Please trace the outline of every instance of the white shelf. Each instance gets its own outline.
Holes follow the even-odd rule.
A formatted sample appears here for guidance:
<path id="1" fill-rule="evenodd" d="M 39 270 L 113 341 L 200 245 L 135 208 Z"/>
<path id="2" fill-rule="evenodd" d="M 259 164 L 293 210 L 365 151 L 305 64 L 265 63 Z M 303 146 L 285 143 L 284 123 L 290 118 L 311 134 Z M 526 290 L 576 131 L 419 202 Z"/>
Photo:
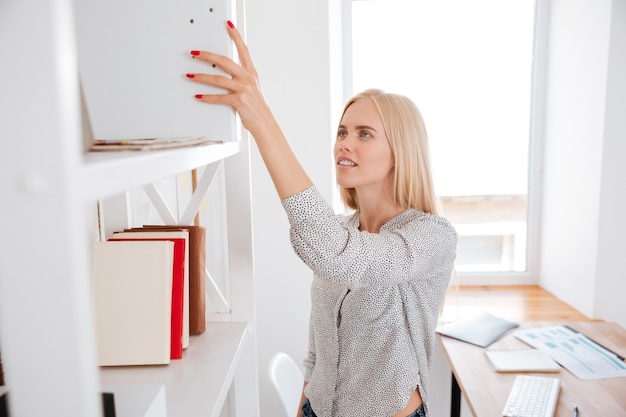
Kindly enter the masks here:
<path id="1" fill-rule="evenodd" d="M 258 417 L 259 401 L 256 350 L 249 145 L 238 121 L 237 141 L 156 151 L 98 152 L 85 153 L 81 120 L 79 60 L 75 27 L 75 1 L 5 0 L 7 16 L 0 25 L 0 48 L 8 61 L 22 63 L 19 69 L 8 66 L 0 79 L 0 107 L 11 110 L 11 115 L 1 124 L 0 133 L 13 142 L 0 151 L 0 185 L 4 206 L 0 224 L 4 232 L 0 300 L 0 331 L 5 379 L 10 385 L 11 417 L 50 415 L 68 417 L 101 417 L 101 388 L 108 386 L 118 386 L 120 406 L 129 399 L 131 412 L 135 406 L 143 412 L 151 394 L 161 406 L 164 392 L 168 417 Z M 97 366 L 96 342 L 91 301 L 89 242 L 96 215 L 91 204 L 103 198 L 102 227 L 123 228 L 130 215 L 125 191 L 212 164 L 212 168 L 223 161 L 218 203 L 226 205 L 225 236 L 220 235 L 229 256 L 230 319 L 237 322 L 208 323 L 206 333 L 193 337 L 182 359 L 165 366 L 134 367 L 100 370 Z M 223 4 L 234 9 L 238 26 L 245 29 L 244 0 L 229 0 Z M 182 11 L 195 3 L 175 8 L 183 14 L 171 17 L 187 25 L 190 17 Z M 142 13 L 136 18 L 137 29 L 146 29 L 142 22 L 159 8 Z M 34 44 L 44 55 L 27 54 Z M 13 81 L 21 77 L 31 80 L 27 84 Z M 223 23 L 214 28 L 225 36 Z M 143 388 L 154 390 L 142 396 Z M 229 407 L 223 407 L 228 396 Z"/>
<path id="2" fill-rule="evenodd" d="M 101 377 L 103 385 L 129 385 L 133 384 L 150 385 L 164 385 L 168 417 L 219 417 L 241 357 L 247 338 L 247 324 L 243 322 L 208 322 L 204 334 L 190 336 L 190 345 L 184 352 L 182 360 L 173 360 L 169 365 L 101 368 Z"/>
<path id="3" fill-rule="evenodd" d="M 114 397 L 115 417 L 167 417 L 165 393 L 163 385 L 134 385 L 106 385 L 102 387 L 102 392 L 113 393 Z"/>
<path id="4" fill-rule="evenodd" d="M 218 161 L 239 153 L 241 149 L 241 142 L 226 142 L 164 150 L 138 151 L 105 151 L 89 152 L 85 154 L 80 180 L 81 197 L 88 202 L 127 190 L 128 188 L 141 186 L 155 180 L 173 175 Z"/>

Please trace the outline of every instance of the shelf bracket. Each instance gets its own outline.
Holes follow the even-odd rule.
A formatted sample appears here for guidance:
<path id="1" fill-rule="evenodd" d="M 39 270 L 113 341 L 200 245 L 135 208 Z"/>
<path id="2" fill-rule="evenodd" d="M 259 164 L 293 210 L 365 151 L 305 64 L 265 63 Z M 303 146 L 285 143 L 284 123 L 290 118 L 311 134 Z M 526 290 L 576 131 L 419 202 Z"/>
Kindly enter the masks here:
<path id="1" fill-rule="evenodd" d="M 181 218 L 177 221 L 171 210 L 169 208 L 162 195 L 154 183 L 146 184 L 143 188 L 157 212 L 165 224 L 175 225 L 191 225 L 204 197 L 223 162 L 223 160 L 218 163 L 214 163 L 206 166 L 198 184 Z M 208 270 L 205 270 L 206 293 L 215 305 L 219 314 L 230 314 L 230 306 L 220 289 Z"/>
<path id="2" fill-rule="evenodd" d="M 206 167 L 198 184 L 181 218 L 177 220 L 165 201 L 160 192 L 154 183 L 147 184 L 143 187 L 145 191 L 157 212 L 165 224 L 174 225 L 191 225 L 194 217 L 199 209 L 200 205 L 218 170 L 222 166 L 223 162 L 221 161 L 218 163 L 211 164 Z"/>
<path id="3" fill-rule="evenodd" d="M 178 223 L 163 198 L 162 195 L 154 183 L 150 183 L 143 186 L 144 190 L 148 196 L 159 215 L 166 225 L 174 225 Z"/>
<path id="4" fill-rule="evenodd" d="M 178 224 L 185 225 L 191 225 L 196 214 L 208 189 L 210 186 L 218 170 L 222 165 L 224 161 L 219 161 L 219 163 L 214 163 L 206 166 L 198 184 Z"/>
<path id="5" fill-rule="evenodd" d="M 205 270 L 206 280 L 206 288 L 205 288 L 207 296 L 212 300 L 216 307 L 218 313 L 223 314 L 227 314 L 231 312 L 230 307 L 228 302 L 217 285 L 215 281 L 211 275 L 208 270 Z"/>

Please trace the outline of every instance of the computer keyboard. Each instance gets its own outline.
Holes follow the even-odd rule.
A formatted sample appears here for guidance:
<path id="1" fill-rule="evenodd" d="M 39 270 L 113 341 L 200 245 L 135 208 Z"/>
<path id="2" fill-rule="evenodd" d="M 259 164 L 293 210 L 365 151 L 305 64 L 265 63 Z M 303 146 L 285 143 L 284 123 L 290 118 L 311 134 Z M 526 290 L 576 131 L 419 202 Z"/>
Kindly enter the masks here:
<path id="1" fill-rule="evenodd" d="M 528 375 L 517 375 L 504 408 L 502 416 L 507 417 L 554 417 L 560 387 L 560 380 L 556 378 L 534 376 Z"/>

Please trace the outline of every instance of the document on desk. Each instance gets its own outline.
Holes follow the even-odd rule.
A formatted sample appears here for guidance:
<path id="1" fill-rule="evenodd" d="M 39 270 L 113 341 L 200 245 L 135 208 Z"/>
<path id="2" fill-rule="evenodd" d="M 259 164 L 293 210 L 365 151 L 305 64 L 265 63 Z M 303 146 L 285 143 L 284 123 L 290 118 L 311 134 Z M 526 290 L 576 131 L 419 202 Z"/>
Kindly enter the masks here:
<path id="1" fill-rule="evenodd" d="M 548 352 L 553 359 L 582 380 L 599 379 L 617 377 L 626 377 L 626 364 L 614 353 L 586 337 L 585 335 L 576 332 L 565 326 L 551 326 L 545 327 L 519 330 L 513 333 L 515 337 L 535 348 Z"/>

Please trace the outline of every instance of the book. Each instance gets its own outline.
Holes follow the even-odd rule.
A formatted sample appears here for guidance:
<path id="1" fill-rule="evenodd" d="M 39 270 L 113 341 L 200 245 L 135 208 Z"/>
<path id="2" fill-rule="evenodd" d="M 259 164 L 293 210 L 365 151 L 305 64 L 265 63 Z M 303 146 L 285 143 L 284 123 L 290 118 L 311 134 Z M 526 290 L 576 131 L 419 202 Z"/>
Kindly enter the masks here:
<path id="1" fill-rule="evenodd" d="M 460 340 L 472 344 L 483 347 L 487 347 L 497 340 L 510 330 L 519 326 L 518 324 L 487 313 L 479 313 L 453 321 L 437 328 L 436 332 L 442 335 Z"/>
<path id="2" fill-rule="evenodd" d="M 202 334 L 206 329 L 206 291 L 205 287 L 206 263 L 206 228 L 201 226 L 153 225 L 144 225 L 143 228 L 134 228 L 130 230 L 142 230 L 161 229 L 165 230 L 172 229 L 183 228 L 189 232 L 189 280 L 189 301 L 188 305 L 189 317 L 189 334 Z"/>
<path id="3" fill-rule="evenodd" d="M 91 272 L 99 366 L 143 365 L 166 364 L 170 363 L 172 284 L 172 273 L 174 262 L 174 243 L 169 241 L 116 241 L 92 242 L 92 261 Z"/>
<path id="4" fill-rule="evenodd" d="M 174 1 L 148 1 L 109 0 L 105 1 L 79 1 L 74 4 L 77 55 L 81 78 L 95 137 L 99 139 L 130 139 L 148 137 L 198 136 L 203 135 L 222 140 L 235 140 L 238 122 L 232 106 L 211 106 L 210 111 L 192 98 L 198 91 L 197 84 L 190 82 L 183 74 L 190 72 L 226 75 L 224 70 L 190 58 L 189 49 L 193 47 L 233 58 L 237 56 L 234 45 L 226 30 L 220 30 L 228 19 L 236 22 L 235 2 Z M 224 93 L 223 89 L 211 86 L 203 86 L 202 92 L 210 94 Z M 119 62 L 124 62 L 124 67 L 120 68 Z M 134 73 L 143 74 L 139 78 Z"/>
<path id="5" fill-rule="evenodd" d="M 221 141 L 216 141 L 204 136 L 198 137 L 164 138 L 146 138 L 122 140 L 108 140 L 98 139 L 94 140 L 89 149 L 91 151 L 135 151 L 156 150 L 195 146 L 222 143 Z"/>
<path id="6" fill-rule="evenodd" d="M 140 240 L 165 240 L 174 242 L 174 262 L 172 278 L 171 344 L 171 359 L 181 359 L 183 349 L 188 347 L 189 343 L 188 286 L 188 245 L 189 235 L 188 231 L 180 229 L 163 231 L 157 230 L 148 232 L 134 231 L 131 228 L 124 231 L 114 232 L 109 241 Z"/>
<path id="7" fill-rule="evenodd" d="M 115 411 L 117 417 L 167 417 L 167 412 L 165 386 L 161 384 L 127 383 L 119 383 L 117 384 L 106 384 L 102 385 L 102 389 L 106 392 L 113 394 Z M 110 417 L 105 414 L 103 417 Z"/>
<path id="8" fill-rule="evenodd" d="M 103 392 L 102 395 L 103 417 L 116 417 L 115 398 L 113 392 Z"/>
<path id="9" fill-rule="evenodd" d="M 486 350 L 485 354 L 494 368 L 498 372 L 556 372 L 560 371 L 560 366 L 546 352 L 536 349 L 513 349 L 509 350 Z"/>
<path id="10" fill-rule="evenodd" d="M 1 387 L 0 390 L 0 417 L 9 417 L 9 412 L 8 408 L 7 399 L 8 393 L 6 387 Z"/>
<path id="11" fill-rule="evenodd" d="M 2 366 L 2 362 L 1 353 L 0 354 L 0 386 L 4 386 L 5 385 L 4 378 L 4 374 Z"/>

